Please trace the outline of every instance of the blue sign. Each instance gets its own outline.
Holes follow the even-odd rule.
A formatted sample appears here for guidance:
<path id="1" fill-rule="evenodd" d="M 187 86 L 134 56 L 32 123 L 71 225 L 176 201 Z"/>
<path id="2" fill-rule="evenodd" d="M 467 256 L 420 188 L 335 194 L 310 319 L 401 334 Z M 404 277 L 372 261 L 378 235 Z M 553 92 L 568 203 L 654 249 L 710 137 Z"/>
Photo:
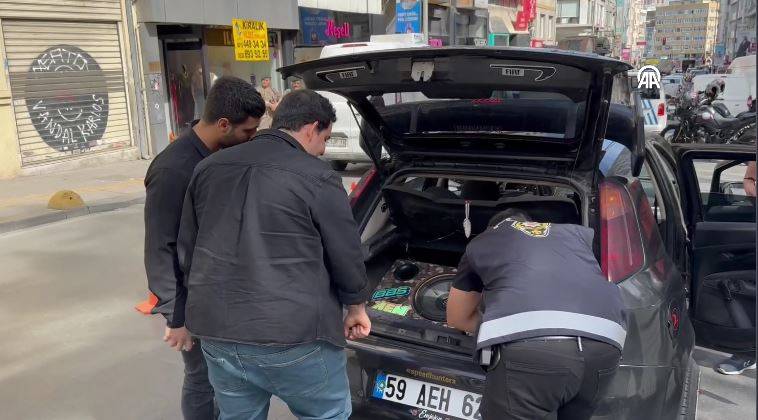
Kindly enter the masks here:
<path id="1" fill-rule="evenodd" d="M 304 45 L 322 46 L 330 44 L 334 42 L 327 34 L 327 29 L 329 21 L 333 21 L 333 18 L 328 10 L 306 8 L 300 7 L 300 28 L 303 38 Z"/>
<path id="2" fill-rule="evenodd" d="M 396 5 L 396 33 L 421 33 L 421 28 L 422 2 L 418 0 L 414 0 L 410 1 L 406 0 L 397 0 Z"/>
<path id="3" fill-rule="evenodd" d="M 725 45 L 723 44 L 716 44 L 715 47 L 714 51 L 716 56 L 721 57 L 723 57 L 725 54 Z"/>

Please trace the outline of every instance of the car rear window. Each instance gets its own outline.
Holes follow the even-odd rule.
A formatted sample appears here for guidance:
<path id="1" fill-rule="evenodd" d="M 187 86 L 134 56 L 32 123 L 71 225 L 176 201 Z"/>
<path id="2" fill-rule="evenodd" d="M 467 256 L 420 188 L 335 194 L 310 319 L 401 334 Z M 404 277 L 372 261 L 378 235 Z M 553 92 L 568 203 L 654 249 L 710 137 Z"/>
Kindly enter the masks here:
<path id="1" fill-rule="evenodd" d="M 586 101 L 577 101 L 559 92 L 502 90 L 492 90 L 488 96 L 473 98 L 463 98 L 456 96 L 453 91 L 449 97 L 438 95 L 434 98 L 429 98 L 421 92 L 394 92 L 369 96 L 368 100 L 390 129 L 397 134 L 405 136 L 419 134 L 443 134 L 447 133 L 501 135 L 538 138 L 543 141 L 564 142 L 571 142 L 580 136 Z"/>

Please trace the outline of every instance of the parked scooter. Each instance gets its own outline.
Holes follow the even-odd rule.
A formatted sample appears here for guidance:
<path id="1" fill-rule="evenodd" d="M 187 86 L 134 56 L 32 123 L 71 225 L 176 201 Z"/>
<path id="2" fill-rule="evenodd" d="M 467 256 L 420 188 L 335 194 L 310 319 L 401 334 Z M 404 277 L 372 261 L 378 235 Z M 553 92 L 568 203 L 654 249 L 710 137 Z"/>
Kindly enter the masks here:
<path id="1" fill-rule="evenodd" d="M 714 80 L 702 91 L 688 95 L 684 93 L 677 98 L 674 114 L 676 121 L 671 121 L 667 127 L 661 132 L 661 136 L 673 143 L 709 143 L 716 144 L 747 143 L 754 142 L 756 138 L 756 114 L 754 109 L 742 112 L 734 117 L 722 103 L 713 103 L 724 90 L 725 84 L 723 80 Z"/>

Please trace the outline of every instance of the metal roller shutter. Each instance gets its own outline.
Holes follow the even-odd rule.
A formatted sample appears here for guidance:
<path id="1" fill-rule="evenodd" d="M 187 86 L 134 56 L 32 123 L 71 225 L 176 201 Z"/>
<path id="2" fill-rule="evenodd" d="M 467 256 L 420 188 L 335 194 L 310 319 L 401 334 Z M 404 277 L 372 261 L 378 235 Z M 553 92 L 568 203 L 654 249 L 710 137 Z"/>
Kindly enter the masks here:
<path id="1" fill-rule="evenodd" d="M 7 18 L 26 18 L 64 20 L 62 19 L 121 21 L 121 0 L 0 0 L 0 17 Z"/>
<path id="2" fill-rule="evenodd" d="M 84 153 L 88 154 L 128 147 L 132 144 L 119 33 L 117 23 L 72 22 L 17 20 L 2 20 L 2 26 L 22 163 L 24 167 L 68 158 Z"/>

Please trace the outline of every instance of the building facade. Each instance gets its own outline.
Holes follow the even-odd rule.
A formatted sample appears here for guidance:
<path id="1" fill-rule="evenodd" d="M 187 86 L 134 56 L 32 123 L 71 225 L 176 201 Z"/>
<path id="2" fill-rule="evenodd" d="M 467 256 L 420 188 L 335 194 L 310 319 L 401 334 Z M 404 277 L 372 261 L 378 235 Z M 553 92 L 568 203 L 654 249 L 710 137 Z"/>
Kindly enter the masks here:
<path id="1" fill-rule="evenodd" d="M 208 89 L 218 77 L 229 75 L 248 80 L 258 87 L 262 78 L 271 77 L 273 87 L 281 92 L 286 86 L 275 69 L 294 62 L 294 50 L 299 29 L 298 0 L 279 0 L 274 2 L 266 0 L 136 0 L 135 9 L 142 77 L 142 90 L 147 112 L 147 126 L 151 155 L 157 154 L 167 146 L 170 140 L 189 127 L 191 122 L 201 116 Z M 239 61 L 235 55 L 232 27 L 232 19 L 247 19 L 265 22 L 268 36 L 268 60 L 252 61 Z"/>
<path id="2" fill-rule="evenodd" d="M 717 37 L 720 5 L 717 1 L 699 0 L 695 1 L 671 1 L 668 6 L 661 7 L 656 9 L 655 40 L 655 55 L 663 59 L 668 59 L 678 61 L 689 61 L 695 64 L 704 64 L 708 58 L 713 57 Z"/>
<path id="3" fill-rule="evenodd" d="M 557 20 L 556 37 L 561 48 L 585 50 L 591 46 L 594 52 L 609 54 L 615 49 L 617 33 L 616 28 L 616 22 L 618 17 L 616 0 L 557 0 Z"/>
<path id="4" fill-rule="evenodd" d="M 722 10 L 726 17 L 722 20 L 724 23 L 724 29 L 723 42 L 726 55 L 731 58 L 741 55 L 756 54 L 756 0 L 726 0 L 728 10 Z"/>
<path id="5" fill-rule="evenodd" d="M 646 11 L 645 32 L 645 41 L 643 57 L 647 59 L 651 58 L 655 58 L 654 52 L 655 42 L 655 16 L 656 14 L 655 9 Z"/>
<path id="6" fill-rule="evenodd" d="M 0 178 L 8 178 L 21 174 L 46 173 L 103 162 L 139 158 L 140 138 L 132 66 L 128 9 L 122 0 L 89 0 L 65 3 L 42 0 L 19 0 L 0 3 L 0 52 L 5 64 L 0 74 Z"/>

